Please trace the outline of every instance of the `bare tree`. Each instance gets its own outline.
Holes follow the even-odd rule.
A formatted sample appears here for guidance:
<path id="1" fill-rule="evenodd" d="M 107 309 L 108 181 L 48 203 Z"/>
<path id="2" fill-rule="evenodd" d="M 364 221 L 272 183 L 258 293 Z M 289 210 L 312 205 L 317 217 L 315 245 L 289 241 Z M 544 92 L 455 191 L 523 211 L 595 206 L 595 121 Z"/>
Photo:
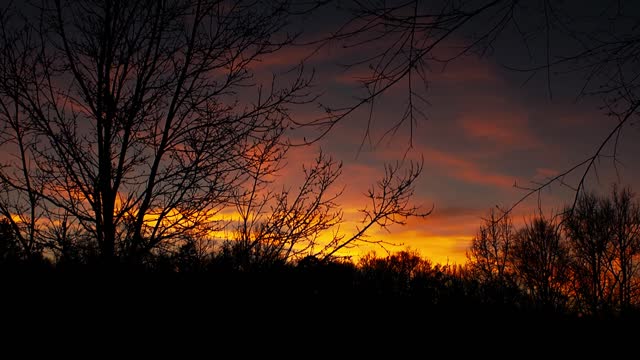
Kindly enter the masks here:
<path id="1" fill-rule="evenodd" d="M 557 222 L 541 215 L 534 218 L 517 232 L 512 253 L 512 262 L 520 285 L 531 295 L 534 305 L 544 309 L 563 310 L 566 304 L 566 286 L 568 281 L 569 257 L 568 248 L 562 236 Z"/>
<path id="2" fill-rule="evenodd" d="M 15 241 L 15 234 L 13 226 L 8 220 L 2 219 L 0 222 L 0 266 L 4 266 L 4 265 L 18 262 L 22 256 L 22 249 L 18 247 L 19 243 L 18 241 Z"/>
<path id="3" fill-rule="evenodd" d="M 591 193 L 583 195 L 578 201 L 572 212 L 568 212 L 564 222 L 564 227 L 571 250 L 573 282 L 580 310 L 596 315 L 607 315 L 614 311 L 627 310 L 637 301 L 638 268 L 637 264 L 638 250 L 638 227 L 640 216 L 637 204 L 632 203 L 633 196 L 629 189 L 618 190 L 614 185 L 610 198 L 601 198 Z"/>
<path id="4" fill-rule="evenodd" d="M 427 209 L 413 203 L 412 199 L 415 192 L 415 183 L 423 170 L 423 162 L 409 162 L 408 166 L 399 161 L 394 164 L 385 164 L 384 176 L 368 189 L 366 194 L 369 204 L 360 210 L 362 214 L 362 219 L 354 234 L 345 237 L 337 235 L 320 250 L 315 254 L 323 259 L 328 259 L 342 249 L 351 247 L 361 243 L 384 245 L 385 241 L 377 239 L 370 239 L 368 233 L 371 228 L 377 227 L 387 231 L 393 225 L 405 225 L 408 218 L 425 218 L 431 214 L 434 208 Z"/>
<path id="5" fill-rule="evenodd" d="M 301 184 L 295 189 L 288 186 L 276 191 L 270 176 L 280 169 L 282 158 L 286 149 L 270 147 L 264 147 L 253 155 L 257 157 L 252 170 L 252 178 L 248 186 L 238 189 L 243 192 L 234 196 L 235 205 L 239 218 L 230 246 L 241 266 L 271 264 L 278 261 L 295 260 L 307 255 L 314 255 L 318 248 L 327 245 L 320 242 L 320 236 L 325 232 L 342 223 L 342 214 L 337 201 L 343 190 L 331 193 L 334 183 L 342 173 L 342 165 L 321 151 L 311 165 L 303 167 L 304 176 Z"/>
<path id="6" fill-rule="evenodd" d="M 24 214 L 28 209 L 28 233 L 36 233 L 37 218 L 45 217 L 56 224 L 62 216 L 72 216 L 78 228 L 92 235 L 105 262 L 112 262 L 116 256 L 140 257 L 158 246 L 186 236 L 204 235 L 218 226 L 210 219 L 228 203 L 232 189 L 245 180 L 245 170 L 251 160 L 246 155 L 254 140 L 279 136 L 287 121 L 287 105 L 308 100 L 306 89 L 310 81 L 300 76 L 280 89 L 275 82 L 268 88 L 259 87 L 254 102 L 240 100 L 238 91 L 253 83 L 250 65 L 259 57 L 276 51 L 292 39 L 282 31 L 286 23 L 286 4 L 280 2 L 156 1 L 113 1 L 100 2 L 45 1 L 42 5 L 24 10 L 36 14 L 35 19 L 5 14 L 3 18 L 3 99 L 7 146 L 17 144 L 21 162 L 6 162 L 2 176 L 3 186 L 28 198 L 29 209 L 6 208 L 6 212 Z M 7 194 L 6 199 L 20 202 L 19 195 Z"/>
<path id="7" fill-rule="evenodd" d="M 640 253 L 640 208 L 637 202 L 634 202 L 634 195 L 628 187 L 621 190 L 614 186 L 612 192 L 613 217 L 612 221 L 613 231 L 613 261 L 610 265 L 612 271 L 616 279 L 617 287 L 617 306 L 620 311 L 629 311 L 634 305 L 638 305 L 640 298 L 640 271 L 638 260 Z"/>
<path id="8" fill-rule="evenodd" d="M 565 219 L 564 228 L 571 251 L 571 262 L 573 281 L 580 310 L 593 314 L 599 314 L 608 311 L 613 294 L 614 280 L 609 271 L 608 265 L 611 261 L 611 248 L 613 239 L 611 231 L 612 217 L 612 205 L 590 193 L 584 195 L 579 199 L 570 216 Z"/>
<path id="9" fill-rule="evenodd" d="M 513 270 L 509 267 L 514 244 L 515 230 L 510 216 L 497 213 L 495 209 L 491 209 L 489 213 L 489 217 L 483 220 L 483 224 L 480 227 L 477 235 L 473 238 L 471 246 L 466 255 L 468 260 L 468 264 L 475 278 L 483 282 L 493 282 L 506 285 Z"/>
<path id="10" fill-rule="evenodd" d="M 36 237 L 39 227 L 39 221 L 42 217 L 42 213 L 38 211 L 43 190 L 43 186 L 31 180 L 36 170 L 30 165 L 34 156 L 32 149 L 38 139 L 28 123 L 17 94 L 21 85 L 19 81 L 33 71 L 29 56 L 34 50 L 30 43 L 31 31 L 25 27 L 11 29 L 7 23 L 11 18 L 10 8 L 4 8 L 0 14 L 0 23 L 2 34 L 2 42 L 1 49 L 4 55 L 0 61 L 0 70 L 4 88 L 0 92 L 0 143 L 3 148 L 12 150 L 14 158 L 9 164 L 2 164 L 0 175 L 1 182 L 0 187 L 1 196 L 0 211 L 13 230 L 24 257 L 29 258 L 37 255 L 41 249 Z"/>
<path id="11" fill-rule="evenodd" d="M 415 181 L 421 172 L 422 164 L 414 162 L 405 167 L 402 163 L 386 166 L 384 177 L 366 193 L 370 203 L 368 207 L 361 210 L 364 216 L 354 234 L 343 233 L 340 228 L 344 221 L 339 202 L 339 198 L 344 189 L 334 189 L 336 180 L 342 175 L 342 165 L 320 151 L 314 163 L 303 169 L 304 175 L 302 183 L 295 190 L 289 187 L 276 192 L 262 176 L 277 170 L 283 153 L 279 152 L 273 154 L 272 163 L 266 159 L 270 149 L 266 148 L 255 155 L 261 158 L 255 162 L 254 177 L 250 186 L 244 189 L 244 193 L 236 197 L 236 206 L 240 219 L 232 246 L 238 257 L 255 264 L 295 260 L 310 256 L 322 261 L 332 260 L 343 249 L 348 249 L 365 243 L 383 245 L 392 243 L 377 239 L 370 239 L 367 234 L 374 227 L 386 229 L 393 224 L 403 224 L 408 217 L 427 217 L 432 210 L 424 210 L 410 202 L 415 190 Z"/>
<path id="12" fill-rule="evenodd" d="M 479 285 L 478 290 L 482 300 L 489 303 L 511 306 L 522 306 L 523 292 L 518 281 L 516 266 L 514 259 L 517 231 L 513 224 L 511 217 L 505 210 L 498 208 L 492 208 L 489 212 L 489 216 L 483 219 L 477 234 L 472 240 L 471 245 L 467 251 L 466 277 Z"/>
<path id="13" fill-rule="evenodd" d="M 339 164 L 323 155 L 306 170 L 306 182 L 296 194 L 286 189 L 279 193 L 268 187 L 270 177 L 280 169 L 279 164 L 289 147 L 286 130 L 307 124 L 290 118 L 289 106 L 311 103 L 315 98 L 310 89 L 312 77 L 300 66 L 294 71 L 265 83 L 254 79 L 255 63 L 290 44 L 296 35 L 287 32 L 288 21 L 301 10 L 286 1 L 143 0 L 73 1 L 52 0 L 36 5 L 18 5 L 4 9 L 0 21 L 1 68 L 0 105 L 2 151 L 16 157 L 4 160 L 0 174 L 0 212 L 11 222 L 26 253 L 44 245 L 59 257 L 71 256 L 72 249 L 99 256 L 108 265 L 120 259 L 138 263 L 154 252 L 168 252 L 230 225 L 218 215 L 222 209 L 234 208 L 240 213 L 241 223 L 237 228 L 238 241 L 248 250 L 259 249 L 260 258 L 288 257 L 306 251 L 328 256 L 358 241 L 365 241 L 364 232 L 374 224 L 384 227 L 413 215 L 426 216 L 408 202 L 422 166 L 412 166 L 404 177 L 400 166 L 387 168 L 387 176 L 379 185 L 382 193 L 370 192 L 374 208 L 365 211 L 367 223 L 356 235 L 343 239 L 338 235 L 321 250 L 316 249 L 318 234 L 342 220 L 333 197 L 327 197 L 327 189 L 341 173 Z"/>

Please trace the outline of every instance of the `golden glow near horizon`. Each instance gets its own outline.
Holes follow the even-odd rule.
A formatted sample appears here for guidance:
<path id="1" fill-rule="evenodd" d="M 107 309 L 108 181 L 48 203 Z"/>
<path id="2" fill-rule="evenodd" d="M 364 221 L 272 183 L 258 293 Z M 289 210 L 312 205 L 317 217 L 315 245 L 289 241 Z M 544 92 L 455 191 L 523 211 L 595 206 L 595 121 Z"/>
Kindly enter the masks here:
<path id="1" fill-rule="evenodd" d="M 450 265 L 462 265 L 466 263 L 466 248 L 470 246 L 473 236 L 467 235 L 453 235 L 449 236 L 433 235 L 421 235 L 414 231 L 398 231 L 385 234 L 380 234 L 374 238 L 382 240 L 397 245 L 384 245 L 384 249 L 375 244 L 363 244 L 358 247 L 358 251 L 355 257 L 359 257 L 373 250 L 378 256 L 386 256 L 385 249 L 392 253 L 403 250 L 411 250 L 416 251 L 424 258 L 433 262 L 433 264 Z"/>
<path id="2" fill-rule="evenodd" d="M 466 250 L 470 246 L 473 235 L 468 234 L 450 235 L 436 235 L 423 233 L 410 224 L 405 226 L 395 225 L 388 230 L 372 227 L 370 232 L 366 236 L 364 240 L 369 242 L 355 242 L 339 251 L 336 255 L 348 258 L 355 262 L 368 253 L 374 252 L 378 256 L 386 256 L 387 252 L 392 253 L 408 249 L 417 252 L 424 258 L 436 264 L 462 265 L 466 263 Z M 215 220 L 229 221 L 230 227 L 222 230 L 208 232 L 212 239 L 222 240 L 232 239 L 235 231 L 233 225 L 241 218 L 237 212 L 216 213 Z M 344 235 L 345 239 L 353 235 L 360 224 L 357 220 L 357 207 L 344 206 L 345 220 L 340 226 L 340 235 Z M 329 230 L 319 234 L 314 250 L 318 250 L 333 239 L 334 232 Z M 437 228 L 438 224 L 431 222 L 429 228 Z M 475 228 L 478 224 L 473 223 L 466 226 Z M 375 241 L 383 241 L 377 245 Z"/>

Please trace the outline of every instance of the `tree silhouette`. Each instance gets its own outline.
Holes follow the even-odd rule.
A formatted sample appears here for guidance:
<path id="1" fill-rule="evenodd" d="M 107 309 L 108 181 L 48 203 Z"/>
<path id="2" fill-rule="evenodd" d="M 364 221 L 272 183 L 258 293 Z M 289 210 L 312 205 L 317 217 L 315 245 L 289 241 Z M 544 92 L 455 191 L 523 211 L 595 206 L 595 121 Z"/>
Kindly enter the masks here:
<path id="1" fill-rule="evenodd" d="M 613 261 L 610 265 L 616 279 L 617 287 L 617 305 L 619 310 L 624 312 L 631 310 L 633 304 L 637 304 L 640 299 L 638 291 L 639 277 L 638 255 L 640 254 L 640 207 L 634 199 L 634 195 L 628 187 L 620 190 L 614 185 L 611 196 L 611 200 L 613 207 Z"/>
<path id="2" fill-rule="evenodd" d="M 296 195 L 286 189 L 278 193 L 267 187 L 289 148 L 288 130 L 309 124 L 291 118 L 289 107 L 309 103 L 315 98 L 310 89 L 312 77 L 300 66 L 293 72 L 263 83 L 257 79 L 255 66 L 261 59 L 290 45 L 295 36 L 287 32 L 287 24 L 296 13 L 289 1 L 123 1 L 113 0 L 101 2 L 46 1 L 40 6 L 16 3 L 3 9 L 0 19 L 0 118 L 2 125 L 0 148 L 13 158 L 3 160 L 0 175 L 0 211 L 11 224 L 26 255 L 44 246 L 58 258 L 74 258 L 72 248 L 81 248 L 107 265 L 120 261 L 143 264 L 156 255 L 177 251 L 192 240 L 209 238 L 213 232 L 235 227 L 239 247 L 266 261 L 281 257 L 287 259 L 317 245 L 318 234 L 342 220 L 333 197 L 326 191 L 340 173 L 339 163 L 322 155 L 306 171 L 305 183 Z M 412 163 L 405 175 L 400 164 L 388 167 L 381 194 L 369 193 L 375 209 L 367 211 L 363 229 L 400 221 L 408 216 L 427 216 L 407 202 L 422 166 Z M 326 258 L 364 238 L 364 230 L 348 237 L 335 236 L 321 252 Z M 238 210 L 241 224 L 231 223 L 220 215 L 225 208 Z"/>
<path id="3" fill-rule="evenodd" d="M 470 248 L 466 252 L 468 269 L 472 278 L 480 282 L 485 289 L 485 296 L 487 301 L 503 303 L 515 301 L 514 297 L 518 294 L 514 265 L 512 261 L 516 237 L 516 230 L 509 214 L 497 212 L 496 209 L 491 209 L 487 218 L 483 219 L 477 234 L 472 240 Z"/>
<path id="4" fill-rule="evenodd" d="M 489 217 L 483 220 L 483 224 L 480 227 L 477 235 L 473 238 L 471 246 L 466 254 L 471 270 L 480 281 L 487 282 L 507 283 L 511 270 L 509 261 L 512 254 L 515 235 L 515 230 L 511 218 L 507 215 L 503 216 L 499 214 L 492 208 L 489 213 Z"/>
<path id="5" fill-rule="evenodd" d="M 268 162 L 268 147 L 258 155 L 251 186 L 247 188 L 243 194 L 235 197 L 235 205 L 240 218 L 232 245 L 237 255 L 255 264 L 294 260 L 310 254 L 313 249 L 327 245 L 320 244 L 319 237 L 322 233 L 333 228 L 342 222 L 342 216 L 337 200 L 341 194 L 341 189 L 331 193 L 335 181 L 342 175 L 342 165 L 320 151 L 311 167 L 303 167 L 304 176 L 302 183 L 297 189 L 285 188 L 278 192 L 269 187 L 264 175 L 277 171 L 279 165 Z M 282 154 L 276 154 L 277 162 Z"/>
<path id="6" fill-rule="evenodd" d="M 614 311 L 629 310 L 637 295 L 638 268 L 636 263 L 638 252 L 638 230 L 640 215 L 637 203 L 633 203 L 633 195 L 629 189 L 620 190 L 614 185 L 610 198 L 599 197 L 592 193 L 583 194 L 572 211 L 568 211 L 564 224 L 565 231 L 572 253 L 572 272 L 576 294 L 582 311 L 596 315 L 607 315 Z"/>
<path id="7" fill-rule="evenodd" d="M 45 215 L 52 223 L 68 215 L 75 221 L 71 225 L 92 235 L 104 261 L 110 263 L 119 255 L 138 258 L 166 240 L 203 234 L 215 228 L 215 223 L 210 220 L 229 199 L 228 191 L 242 183 L 247 162 L 245 155 L 255 145 L 253 139 L 277 137 L 285 125 L 285 105 L 303 99 L 308 80 L 299 77 L 288 86 L 259 92 L 256 103 L 246 106 L 234 105 L 233 94 L 252 80 L 248 67 L 256 58 L 281 48 L 289 39 L 275 39 L 275 35 L 284 25 L 285 12 L 278 3 L 253 5 L 240 1 L 231 6 L 201 1 L 192 2 L 108 1 L 101 3 L 54 2 L 26 10 L 37 14 L 33 20 L 6 12 L 3 17 L 3 117 L 15 119 L 29 131 L 13 126 L 6 134 L 6 141 L 19 147 L 22 163 L 7 163 L 2 174 L 3 183 L 11 192 L 28 198 L 31 224 Z M 117 254 L 119 242 L 125 237 L 132 240 L 127 254 Z M 135 220 L 129 226 L 123 227 L 123 219 L 129 215 Z M 33 225 L 27 230 L 31 234 L 38 232 Z"/>
<path id="8" fill-rule="evenodd" d="M 568 281 L 569 259 L 568 248 L 563 238 L 557 221 L 551 220 L 541 215 L 535 217 L 517 232 L 512 253 L 512 260 L 514 268 L 521 285 L 532 297 L 534 306 L 547 310 L 563 311 L 567 300 L 564 291 Z"/>
<path id="9" fill-rule="evenodd" d="M 468 261 L 464 268 L 469 293 L 481 302 L 495 303 L 497 294 L 503 304 L 511 303 L 519 307 L 540 309 L 592 318 L 631 318 L 638 309 L 638 241 L 639 207 L 630 188 L 621 189 L 614 183 L 608 197 L 589 192 L 583 194 L 575 204 L 568 204 L 560 215 L 549 218 L 539 215 L 533 218 L 520 229 L 514 229 L 509 214 L 497 214 L 493 210 L 483 222 L 467 253 Z M 497 279 L 501 271 L 504 278 L 500 284 Z M 505 237 L 510 237 L 508 249 L 504 242 Z"/>
<path id="10" fill-rule="evenodd" d="M 388 296 L 413 296 L 419 294 L 419 286 L 432 285 L 424 283 L 434 277 L 435 272 L 431 262 L 427 259 L 422 258 L 417 252 L 409 250 L 394 252 L 383 258 L 378 257 L 375 253 L 368 253 L 359 260 L 358 265 L 360 273 L 360 282 L 363 289 L 370 291 L 374 294 Z M 427 300 L 434 301 L 435 291 L 429 294 L 432 298 Z"/>
<path id="11" fill-rule="evenodd" d="M 14 230 L 12 226 L 8 220 L 4 219 L 0 221 L 0 264 L 3 265 L 9 264 L 16 263 L 20 261 L 22 257 L 21 250 L 17 245 L 19 244 L 15 239 Z"/>
<path id="12" fill-rule="evenodd" d="M 613 279 L 608 271 L 611 243 L 613 239 L 611 231 L 612 217 L 612 209 L 607 202 L 597 198 L 594 194 L 584 194 L 578 201 L 570 216 L 565 221 L 565 229 L 572 253 L 572 273 L 574 277 L 573 285 L 576 289 L 578 300 L 586 308 L 582 310 L 594 314 L 599 314 L 608 311 L 607 307 L 613 294 Z"/>
<path id="13" fill-rule="evenodd" d="M 225 243 L 224 252 L 234 258 L 238 266 L 243 268 L 267 266 L 278 263 L 296 261 L 310 256 L 324 262 L 332 262 L 341 249 L 348 249 L 364 243 L 382 245 L 391 243 L 381 240 L 368 238 L 367 232 L 374 227 L 386 229 L 393 224 L 403 225 L 408 217 L 427 217 L 432 212 L 411 203 L 411 199 L 415 190 L 415 182 L 422 170 L 422 163 L 411 162 L 407 165 L 401 162 L 385 166 L 385 174 L 366 194 L 369 204 L 360 210 L 363 216 L 355 232 L 351 234 L 339 231 L 343 220 L 343 214 L 339 207 L 338 199 L 342 193 L 341 189 L 333 191 L 334 183 L 342 175 L 342 165 L 321 151 L 311 166 L 303 168 L 303 182 L 296 190 L 285 188 L 278 192 L 268 188 L 268 183 L 256 176 L 251 185 L 241 196 L 235 197 L 235 206 L 240 218 L 233 239 Z M 277 167 L 270 168 L 259 159 L 256 174 L 270 172 Z M 324 233 L 331 236 L 320 239 Z"/>

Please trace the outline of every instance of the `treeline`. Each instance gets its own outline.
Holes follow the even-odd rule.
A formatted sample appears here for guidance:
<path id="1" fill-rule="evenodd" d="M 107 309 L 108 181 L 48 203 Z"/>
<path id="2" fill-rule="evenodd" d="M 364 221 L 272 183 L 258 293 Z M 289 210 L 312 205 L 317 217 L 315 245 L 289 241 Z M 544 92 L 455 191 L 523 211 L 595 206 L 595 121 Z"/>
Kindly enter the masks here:
<path id="1" fill-rule="evenodd" d="M 592 193 L 586 193 L 556 216 L 536 215 L 524 224 L 523 228 L 516 228 L 508 214 L 492 211 L 481 226 L 467 254 L 468 260 L 467 267 L 472 277 L 492 290 L 486 297 L 492 301 L 515 303 L 558 311 L 598 317 L 609 317 L 637 311 L 640 300 L 640 275 L 639 271 L 640 249 L 640 209 L 630 188 L 620 189 L 614 186 L 609 197 L 598 196 Z"/>
<path id="2" fill-rule="evenodd" d="M 7 221 L 0 222 L 0 262 L 5 280 L 16 274 L 54 274 L 54 279 L 75 279 L 79 276 L 93 276 L 90 280 L 110 278 L 140 284 L 145 281 L 132 281 L 142 276 L 162 281 L 164 286 L 177 285 L 187 292 L 202 288 L 230 296 L 270 296 L 312 299 L 334 299 L 359 298 L 398 301 L 426 311 L 447 309 L 460 314 L 541 314 L 560 317 L 605 319 L 636 316 L 640 299 L 640 274 L 638 270 L 640 255 L 640 209 L 631 191 L 614 187 L 608 198 L 587 193 L 557 216 L 535 215 L 520 228 L 515 227 L 509 214 L 492 210 L 482 224 L 467 253 L 468 262 L 464 265 L 436 264 L 410 249 L 381 256 L 372 252 L 355 261 L 343 258 L 320 259 L 311 255 L 293 261 L 255 246 L 247 248 L 241 241 L 229 241 L 216 248 L 208 248 L 205 241 L 187 241 L 172 251 L 155 252 L 139 263 L 124 262 L 106 269 L 90 248 L 71 248 L 56 253 L 57 257 L 46 257 L 44 251 L 23 252 Z"/>

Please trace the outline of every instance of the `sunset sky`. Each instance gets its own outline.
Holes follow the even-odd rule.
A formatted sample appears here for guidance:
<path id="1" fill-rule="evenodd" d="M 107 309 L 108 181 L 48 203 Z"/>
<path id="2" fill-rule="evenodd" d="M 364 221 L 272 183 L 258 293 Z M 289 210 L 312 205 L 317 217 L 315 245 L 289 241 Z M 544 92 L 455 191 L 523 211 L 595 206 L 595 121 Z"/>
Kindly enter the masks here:
<path id="1" fill-rule="evenodd" d="M 466 252 L 482 221 L 492 208 L 513 209 L 512 219 L 519 227 L 538 211 L 552 216 L 574 201 L 575 193 L 571 187 L 577 185 L 587 166 L 575 167 L 593 155 L 617 124 L 618 119 L 608 115 L 601 96 L 580 95 L 588 75 L 568 66 L 533 72 L 513 70 L 535 67 L 571 56 L 582 49 L 571 38 L 574 34 L 553 26 L 541 26 L 539 14 L 546 14 L 549 2 L 460 2 L 462 11 L 454 11 L 454 17 L 429 28 L 439 16 L 416 16 L 421 22 L 409 41 L 410 49 L 401 48 L 389 68 L 404 62 L 418 64 L 426 79 L 426 85 L 413 69 L 411 82 L 406 75 L 375 98 L 373 103 L 358 106 L 330 129 L 292 126 L 285 135 L 295 144 L 287 154 L 286 163 L 273 185 L 277 189 L 295 188 L 303 177 L 303 165 L 311 163 L 320 151 L 343 163 L 342 176 L 330 191 L 343 193 L 339 200 L 345 222 L 338 229 L 348 240 L 364 215 L 359 211 L 368 205 L 365 193 L 384 176 L 384 166 L 404 160 L 423 162 L 423 170 L 415 186 L 414 203 L 433 211 L 425 218 L 410 218 L 404 226 L 395 225 L 385 229 L 372 228 L 367 239 L 373 242 L 379 240 L 398 246 L 386 246 L 386 250 L 395 251 L 409 248 L 438 263 L 465 263 Z M 252 61 L 255 46 L 260 54 L 286 38 L 279 29 L 247 47 L 238 44 L 226 45 L 211 28 L 212 34 L 193 32 L 194 36 L 212 36 L 215 44 L 223 49 L 214 60 L 220 63 L 200 73 L 195 70 L 193 84 L 204 82 L 222 92 L 208 95 L 231 109 L 229 114 L 256 107 L 257 96 L 288 87 L 300 68 L 304 77 L 313 76 L 313 88 L 304 90 L 319 96 L 310 103 L 291 105 L 289 116 L 297 123 L 310 123 L 327 115 L 326 109 L 352 108 L 369 95 L 362 82 L 375 70 L 374 55 L 407 43 L 406 28 L 388 32 L 385 17 L 374 16 L 342 26 L 352 14 L 339 6 L 354 5 L 356 14 L 375 2 L 320 2 L 324 5 L 311 13 L 279 12 L 288 30 L 301 35 L 294 42 Z M 626 125 L 617 141 L 615 163 L 613 157 L 614 141 L 607 143 L 595 168 L 587 173 L 585 190 L 609 193 L 613 181 L 640 192 L 638 161 L 635 157 L 640 151 L 637 111 Z M 567 22 L 590 37 L 603 33 L 617 40 L 617 32 L 635 34 L 633 17 L 619 16 L 619 12 L 639 12 L 638 2 L 572 1 L 559 2 L 569 14 Z M 80 89 L 75 79 L 67 88 L 66 73 L 53 79 L 64 84 L 54 83 L 56 107 L 65 108 L 76 122 L 85 115 L 89 121 L 78 123 L 81 131 L 89 131 L 94 119 L 87 106 L 72 99 Z M 117 191 L 131 191 L 130 202 L 125 202 L 134 212 L 146 193 L 161 192 L 144 166 L 135 166 L 140 173 Z M 231 224 L 239 218 L 237 208 L 222 200 L 213 207 L 194 196 L 188 205 L 197 203 L 226 217 L 222 223 Z M 449 14 L 444 2 L 417 2 L 415 10 L 401 1 L 387 4 L 402 4 L 400 13 L 413 10 L 417 14 Z M 195 126 L 190 131 L 199 136 L 195 141 L 215 154 L 226 154 L 214 146 L 229 147 Z M 491 36 L 485 36 L 505 9 L 513 18 L 509 26 Z M 172 157 L 146 143 L 145 133 L 135 145 L 143 147 L 171 165 Z M 159 77 L 191 73 L 178 71 L 182 62 L 180 50 L 169 56 L 173 69 Z M 356 249 L 347 249 L 339 254 L 357 256 L 373 250 L 384 255 L 383 247 L 365 245 Z M 411 92 L 416 103 L 416 122 L 402 121 Z M 229 227 L 202 230 L 217 240 L 229 239 L 228 232 L 238 229 Z M 381 33 L 356 31 L 363 21 L 383 22 Z M 524 188 L 532 188 L 573 168 L 567 176 L 533 194 Z M 157 137 L 162 148 L 169 132 L 160 132 L 159 120 L 148 117 Z M 229 20 L 237 16 L 225 1 L 214 4 L 219 14 L 230 9 Z M 87 195 L 72 197 L 53 192 L 65 201 L 74 199 L 86 206 Z M 209 213 L 198 209 L 191 214 L 211 224 Z M 636 67 L 634 53 L 621 60 L 622 66 Z M 352 35 L 327 41 L 339 29 Z M 240 8 L 254 21 L 251 3 Z M 88 59 L 84 71 L 94 77 L 92 60 Z M 144 188 L 137 179 L 150 176 L 150 188 Z M 473 14 L 468 22 L 457 23 L 470 9 Z M 247 33 L 220 27 L 243 39 Z M 252 83 L 244 83 L 244 70 L 253 75 Z M 174 102 L 160 103 L 149 108 L 172 107 Z M 40 11 L 35 7 L 26 7 L 25 16 Z M 621 81 L 625 86 L 635 86 L 635 78 Z M 86 34 L 70 25 L 79 40 Z M 269 115 L 286 113 L 275 105 Z M 33 161 L 46 169 L 46 160 L 40 165 L 36 149 Z M 1 150 L 16 151 L 10 141 Z M 490 44 L 479 52 L 485 38 L 491 38 Z M 209 99 L 195 104 L 220 105 Z M 177 131 L 179 141 L 190 132 Z M 146 212 L 140 210 L 139 231 Z M 182 151 L 184 142 L 169 146 Z M 180 187 L 166 178 L 157 181 Z M 159 119 L 165 117 L 165 109 L 158 109 Z M 179 94 L 183 88 L 168 82 Z M 74 16 L 75 7 L 70 5 L 68 16 Z M 292 2 L 294 9 L 308 2 Z M 95 139 L 85 139 L 91 147 L 97 143 Z M 7 162 L 17 164 L 15 153 Z M 259 32 L 256 27 L 247 27 L 247 32 Z M 67 175 L 63 166 L 58 181 Z M 155 203 L 149 206 L 152 222 Z M 177 113 L 167 110 L 167 120 Z M 624 68 L 635 77 L 637 70 Z M 416 57 L 414 49 L 426 50 Z M 606 57 L 616 51 L 604 49 Z M 117 65 L 129 69 L 127 61 Z M 44 149 L 55 156 L 60 155 L 51 149 Z M 82 167 L 86 160 L 71 165 Z M 258 22 L 258 28 L 271 29 Z M 57 45 L 49 43 L 54 54 Z M 262 117 L 250 112 L 244 116 Z M 228 59 L 225 51 L 235 53 Z M 489 12 L 475 11 L 487 8 Z"/>
<path id="2" fill-rule="evenodd" d="M 539 74 L 526 81 L 530 74 L 514 72 L 502 65 L 520 66 L 522 48 L 508 38 L 497 46 L 493 54 L 482 57 L 475 55 L 461 57 L 443 69 L 432 68 L 429 77 L 428 91 L 421 93 L 430 103 L 421 107 L 428 118 L 419 121 L 413 130 L 413 141 L 409 149 L 409 126 L 404 126 L 392 137 L 380 138 L 400 117 L 407 99 L 406 84 L 399 84 L 377 100 L 373 112 L 372 135 L 359 152 L 365 133 L 369 108 L 362 108 L 342 121 L 316 145 L 296 148 L 289 154 L 288 167 L 279 181 L 292 182 L 301 164 L 312 159 L 320 148 L 344 163 L 343 181 L 345 190 L 342 200 L 347 220 L 360 219 L 357 209 L 367 204 L 363 194 L 383 173 L 383 164 L 401 159 L 408 149 L 408 159 L 424 159 L 424 169 L 417 185 L 416 201 L 434 212 L 424 220 L 412 219 L 407 225 L 391 227 L 391 232 L 375 231 L 370 236 L 402 244 L 397 250 L 409 247 L 439 263 L 464 263 L 466 250 L 484 215 L 495 206 L 510 207 L 528 193 L 513 185 L 528 186 L 564 171 L 592 155 L 617 121 L 606 116 L 599 99 L 593 97 L 577 98 L 584 78 L 558 75 L 552 78 L 550 95 L 546 76 Z M 377 49 L 373 43 L 355 49 L 333 44 L 325 47 L 306 61 L 305 68 L 315 70 L 316 87 L 324 91 L 321 103 L 348 105 L 364 92 L 358 80 L 369 74 L 366 66 L 346 69 L 340 66 Z M 519 205 L 514 211 L 514 223 L 520 224 L 541 205 L 547 215 L 560 210 L 562 205 L 572 201 L 575 193 L 557 183 Z M 625 128 L 619 141 L 617 173 L 621 184 L 640 190 L 635 154 L 639 151 L 637 126 L 632 125 Z M 310 54 L 310 46 L 286 50 L 266 59 L 255 69 L 282 74 Z M 612 160 L 603 159 L 589 177 L 586 185 L 589 190 L 608 191 L 617 175 Z M 313 27 L 316 22 L 338 22 L 329 11 L 308 20 L 312 35 L 322 36 L 322 26 Z M 320 115 L 312 106 L 295 110 L 294 116 L 311 119 Z M 452 39 L 439 50 L 464 44 L 464 39 Z M 565 180 L 573 184 L 582 173 L 581 169 Z M 609 146 L 605 154 L 612 154 Z M 362 252 L 372 249 L 364 246 Z"/>
<path id="3" fill-rule="evenodd" d="M 567 331 L 600 341 L 610 337 L 619 349 L 629 323 L 640 317 L 640 0 L 35 0 L 3 2 L 0 6 L 0 273 L 10 309 L 17 314 L 45 313 L 65 321 L 76 313 L 93 320 L 120 314 L 117 325 L 130 318 L 154 325 L 174 317 L 220 328 L 262 334 L 283 323 L 305 336 L 335 328 L 344 329 L 345 339 L 361 333 L 375 348 L 406 349 L 412 334 L 432 340 L 431 331 L 466 344 L 486 334 L 496 340 L 512 334 L 523 346 L 558 345 Z M 176 329 L 190 329 L 183 321 Z"/>

